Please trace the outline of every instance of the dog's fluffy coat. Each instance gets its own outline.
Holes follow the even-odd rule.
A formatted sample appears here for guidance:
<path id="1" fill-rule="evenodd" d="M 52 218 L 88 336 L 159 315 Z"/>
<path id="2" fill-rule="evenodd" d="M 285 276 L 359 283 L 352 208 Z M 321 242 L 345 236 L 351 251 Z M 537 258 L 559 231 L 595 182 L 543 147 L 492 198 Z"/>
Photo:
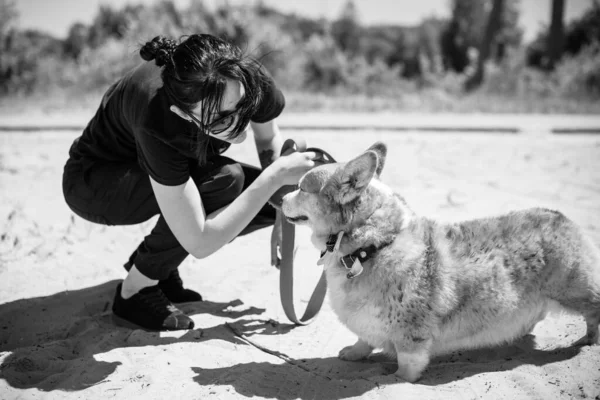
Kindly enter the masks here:
<path id="1" fill-rule="evenodd" d="M 282 209 L 289 222 L 308 225 L 312 230 L 312 242 L 320 250 L 325 250 L 329 236 L 344 232 L 339 252 L 324 255 L 328 289 L 331 305 L 341 321 L 359 337 L 357 343 L 341 350 L 340 357 L 347 360 L 366 358 L 376 347 L 398 358 L 397 376 L 412 382 L 419 378 L 433 356 L 459 349 L 496 345 L 512 341 L 528 333 L 543 318 L 552 302 L 584 315 L 588 332 L 576 345 L 597 344 L 599 340 L 600 306 L 600 252 L 574 223 L 557 211 L 536 209 L 513 212 L 503 216 L 451 224 L 445 224 L 415 215 L 401 197 L 379 180 L 387 152 L 386 146 L 379 141 L 361 155 L 346 163 L 328 164 L 314 168 L 301 179 L 298 189 L 284 197 Z M 347 271 L 340 262 L 340 257 L 371 245 L 382 248 L 363 264 L 364 272 L 354 279 L 347 279 Z"/>

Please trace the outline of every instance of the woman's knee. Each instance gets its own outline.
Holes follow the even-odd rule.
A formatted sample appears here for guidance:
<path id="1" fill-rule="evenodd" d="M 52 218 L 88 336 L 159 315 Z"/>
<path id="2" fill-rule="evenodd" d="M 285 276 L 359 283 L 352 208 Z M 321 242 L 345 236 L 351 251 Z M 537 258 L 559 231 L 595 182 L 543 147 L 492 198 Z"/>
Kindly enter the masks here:
<path id="1" fill-rule="evenodd" d="M 245 178 L 244 171 L 239 163 L 230 163 L 222 166 L 216 177 L 215 181 L 222 195 L 228 198 L 232 198 L 233 199 L 239 196 L 243 190 Z"/>
<path id="2" fill-rule="evenodd" d="M 236 198 L 242 193 L 244 187 L 245 175 L 240 163 L 229 163 L 221 166 L 213 172 L 209 178 L 204 177 L 201 182 L 197 182 L 198 187 L 207 212 L 212 212 L 208 209 L 217 209 L 231 203 Z"/>
<path id="3" fill-rule="evenodd" d="M 136 166 L 113 164 L 100 164 L 86 170 L 80 163 L 69 160 L 66 165 L 63 172 L 63 196 L 70 209 L 77 215 L 89 221 L 105 225 L 129 225 L 144 222 L 159 213 L 159 208 L 153 193 L 148 177 Z"/>

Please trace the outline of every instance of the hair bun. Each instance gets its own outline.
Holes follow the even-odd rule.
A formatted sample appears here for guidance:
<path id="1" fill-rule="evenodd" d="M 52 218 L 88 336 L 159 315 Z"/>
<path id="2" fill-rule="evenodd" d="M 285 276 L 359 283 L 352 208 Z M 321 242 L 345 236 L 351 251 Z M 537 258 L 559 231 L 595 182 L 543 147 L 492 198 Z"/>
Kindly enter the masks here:
<path id="1" fill-rule="evenodd" d="M 162 36 L 157 36 L 140 48 L 140 56 L 146 61 L 150 61 L 154 59 L 157 66 L 163 66 L 170 60 L 177 45 L 176 45 L 175 41 L 166 38 Z"/>

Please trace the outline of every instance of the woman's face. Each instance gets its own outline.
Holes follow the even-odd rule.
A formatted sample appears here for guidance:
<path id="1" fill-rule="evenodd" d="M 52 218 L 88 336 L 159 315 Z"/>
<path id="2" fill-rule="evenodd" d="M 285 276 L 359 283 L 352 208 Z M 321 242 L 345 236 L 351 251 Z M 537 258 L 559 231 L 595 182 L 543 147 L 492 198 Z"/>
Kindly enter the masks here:
<path id="1" fill-rule="evenodd" d="M 224 141 L 235 144 L 243 142 L 247 136 L 247 130 L 245 130 L 236 137 L 232 139 L 227 137 L 234 128 L 238 120 L 237 110 L 238 104 L 245 94 L 244 86 L 238 81 L 227 79 L 226 83 L 226 87 L 221 104 L 219 112 L 211 116 L 208 131 L 209 135 Z M 194 117 L 199 120 L 202 112 L 203 103 L 201 101 L 193 111 Z"/>

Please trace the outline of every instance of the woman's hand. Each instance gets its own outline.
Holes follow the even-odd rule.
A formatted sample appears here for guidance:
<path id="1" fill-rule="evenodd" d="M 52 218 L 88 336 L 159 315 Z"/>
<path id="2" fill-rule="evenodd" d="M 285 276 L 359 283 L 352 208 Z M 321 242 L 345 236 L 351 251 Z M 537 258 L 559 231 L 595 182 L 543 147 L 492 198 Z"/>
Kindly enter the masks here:
<path id="1" fill-rule="evenodd" d="M 284 156 L 278 158 L 271 166 L 276 169 L 276 175 L 279 180 L 281 185 L 296 185 L 303 175 L 315 166 L 315 162 L 313 161 L 316 157 L 316 152 L 294 152 L 294 153 Z"/>

